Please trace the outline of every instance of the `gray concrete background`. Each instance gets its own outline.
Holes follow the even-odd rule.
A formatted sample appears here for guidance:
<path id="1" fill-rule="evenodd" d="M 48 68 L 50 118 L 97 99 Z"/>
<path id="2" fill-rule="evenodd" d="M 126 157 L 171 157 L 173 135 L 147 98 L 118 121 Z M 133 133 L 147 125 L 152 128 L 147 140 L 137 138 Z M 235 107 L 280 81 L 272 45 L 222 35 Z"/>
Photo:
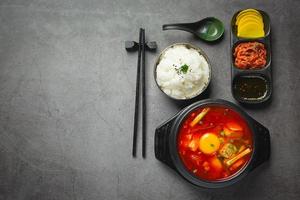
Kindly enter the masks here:
<path id="1" fill-rule="evenodd" d="M 0 200 L 48 200 L 139 199 L 204 199 L 231 199 L 300 199 L 300 127 L 299 123 L 300 99 L 299 34 L 300 28 L 299 1 L 218 1 L 144 0 L 136 1 L 120 0 L 116 1 L 106 0 L 27 0 L 0 0 Z M 155 127 L 178 111 L 182 107 L 170 100 L 159 91 L 155 84 L 152 73 L 156 54 L 147 53 L 148 140 L 147 145 L 147 159 L 143 160 L 140 155 L 137 159 L 131 159 L 131 152 L 136 64 L 137 54 L 128 54 L 124 49 L 124 40 L 138 40 L 138 27 L 145 27 L 148 40 L 157 40 L 160 50 L 175 42 L 190 42 L 202 48 L 210 58 L 213 66 L 213 77 L 210 97 L 234 101 L 230 89 L 229 21 L 236 10 L 248 7 L 255 7 L 267 11 L 270 15 L 272 23 L 272 42 L 274 93 L 271 104 L 259 109 L 245 108 L 247 112 L 270 129 L 272 146 L 271 160 L 256 170 L 239 183 L 226 189 L 214 190 L 203 190 L 195 188 L 181 178 L 167 167 L 155 159 L 153 149 L 153 139 Z M 197 40 L 188 33 L 174 31 L 162 32 L 160 26 L 164 23 L 196 21 L 207 16 L 215 16 L 221 19 L 226 26 L 225 38 L 217 45 L 209 45 Z"/>

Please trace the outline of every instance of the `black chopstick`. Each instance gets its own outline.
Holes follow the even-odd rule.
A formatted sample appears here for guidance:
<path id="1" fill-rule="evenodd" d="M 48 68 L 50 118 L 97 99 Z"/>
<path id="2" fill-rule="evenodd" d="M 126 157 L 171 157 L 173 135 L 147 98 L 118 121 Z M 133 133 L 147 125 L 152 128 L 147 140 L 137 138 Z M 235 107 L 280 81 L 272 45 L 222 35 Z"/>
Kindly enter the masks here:
<path id="1" fill-rule="evenodd" d="M 135 157 L 136 157 L 137 139 L 138 117 L 139 113 L 139 101 L 140 93 L 139 95 L 140 89 L 140 72 L 141 66 L 140 68 L 141 60 L 141 54 L 142 46 L 141 48 L 142 40 L 142 29 L 140 29 L 139 36 L 139 47 L 138 54 L 137 69 L 136 84 L 136 88 L 135 105 L 134 122 L 133 139 L 132 156 Z"/>
<path id="2" fill-rule="evenodd" d="M 145 41 L 145 31 L 146 30 L 142 29 L 142 68 L 142 89 L 142 157 L 145 158 L 146 156 L 146 119 L 146 90 L 145 83 L 146 85 L 145 76 L 145 50 L 146 46 Z"/>

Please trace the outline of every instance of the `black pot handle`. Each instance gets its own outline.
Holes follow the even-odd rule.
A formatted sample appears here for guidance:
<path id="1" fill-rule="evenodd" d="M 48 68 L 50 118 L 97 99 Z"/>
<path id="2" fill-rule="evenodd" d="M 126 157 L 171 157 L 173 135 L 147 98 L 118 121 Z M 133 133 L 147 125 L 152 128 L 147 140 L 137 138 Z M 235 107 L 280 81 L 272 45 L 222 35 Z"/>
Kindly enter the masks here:
<path id="1" fill-rule="evenodd" d="M 258 122 L 253 119 L 254 130 L 256 134 L 256 138 L 255 141 L 257 145 L 256 146 L 256 152 L 257 152 L 253 159 L 253 161 L 252 170 L 259 166 L 260 165 L 264 162 L 268 160 L 270 156 L 270 137 L 269 130 Z"/>
<path id="2" fill-rule="evenodd" d="M 169 137 L 173 123 L 175 120 L 178 114 L 172 117 L 172 118 L 165 122 L 163 124 L 156 128 L 155 133 L 155 146 L 154 144 L 155 150 L 155 157 L 159 160 L 166 164 L 170 167 L 174 169 L 175 169 L 173 162 L 172 162 L 170 153 L 169 148 Z"/>

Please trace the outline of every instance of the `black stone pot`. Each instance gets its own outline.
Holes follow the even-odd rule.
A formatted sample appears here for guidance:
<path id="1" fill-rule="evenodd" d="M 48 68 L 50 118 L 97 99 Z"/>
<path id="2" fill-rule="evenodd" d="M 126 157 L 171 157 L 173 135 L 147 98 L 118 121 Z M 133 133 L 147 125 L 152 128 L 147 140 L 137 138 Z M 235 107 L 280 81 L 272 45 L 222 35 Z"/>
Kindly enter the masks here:
<path id="1" fill-rule="evenodd" d="M 235 183 L 241 179 L 250 172 L 268 159 L 270 155 L 270 137 L 268 129 L 262 125 L 252 118 L 238 106 L 230 102 L 223 100 L 206 99 L 206 100 L 199 101 L 183 109 L 170 119 L 158 127 L 155 132 L 155 155 L 157 159 L 166 164 L 170 167 L 176 171 L 184 178 L 189 182 L 197 186 L 205 188 L 220 188 L 228 186 Z M 177 148 L 177 135 L 181 124 L 188 115 L 189 113 L 200 107 L 214 106 L 212 105 L 219 105 L 227 107 L 234 110 L 242 116 L 248 124 L 249 128 L 251 129 L 253 141 L 253 152 L 251 157 L 248 163 L 241 169 L 233 175 L 223 180 L 213 181 L 209 181 L 203 180 L 197 177 L 188 171 L 183 164 L 179 156 Z"/>

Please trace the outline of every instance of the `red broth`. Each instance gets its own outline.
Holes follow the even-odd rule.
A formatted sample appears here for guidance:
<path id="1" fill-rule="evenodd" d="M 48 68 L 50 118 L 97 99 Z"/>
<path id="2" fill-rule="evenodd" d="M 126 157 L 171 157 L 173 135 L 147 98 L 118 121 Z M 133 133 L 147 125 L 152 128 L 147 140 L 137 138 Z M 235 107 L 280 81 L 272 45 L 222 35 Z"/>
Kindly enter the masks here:
<path id="1" fill-rule="evenodd" d="M 230 108 L 222 106 L 211 106 L 209 107 L 196 109 L 187 116 L 183 122 L 180 128 L 177 141 L 177 147 L 181 160 L 188 171 L 201 179 L 212 181 L 225 179 L 233 175 L 247 164 L 251 157 L 253 150 L 253 143 L 251 131 L 247 123 L 240 115 L 240 114 Z M 198 114 L 202 115 L 207 111 L 202 117 Z"/>

